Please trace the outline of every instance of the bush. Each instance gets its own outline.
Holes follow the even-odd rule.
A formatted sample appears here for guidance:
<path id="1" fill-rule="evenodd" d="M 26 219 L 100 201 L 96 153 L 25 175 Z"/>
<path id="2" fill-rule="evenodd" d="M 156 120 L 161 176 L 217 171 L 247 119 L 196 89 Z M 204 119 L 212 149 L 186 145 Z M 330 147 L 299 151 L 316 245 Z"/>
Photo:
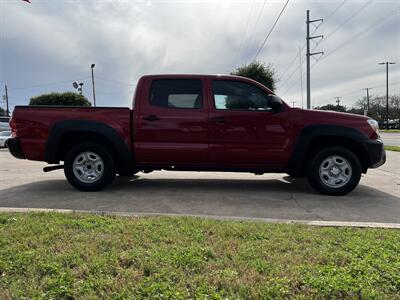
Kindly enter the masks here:
<path id="1" fill-rule="evenodd" d="M 29 105 L 38 105 L 59 106 L 83 106 L 87 107 L 92 105 L 91 104 L 88 99 L 84 96 L 77 93 L 71 92 L 67 92 L 63 93 L 53 93 L 45 94 L 34 97 L 31 98 Z"/>
<path id="2" fill-rule="evenodd" d="M 260 62 L 256 61 L 244 66 L 237 68 L 231 75 L 243 76 L 254 80 L 262 84 L 267 87 L 273 91 L 275 90 L 275 86 L 276 82 L 275 77 L 275 72 L 272 64 L 266 65 Z"/>

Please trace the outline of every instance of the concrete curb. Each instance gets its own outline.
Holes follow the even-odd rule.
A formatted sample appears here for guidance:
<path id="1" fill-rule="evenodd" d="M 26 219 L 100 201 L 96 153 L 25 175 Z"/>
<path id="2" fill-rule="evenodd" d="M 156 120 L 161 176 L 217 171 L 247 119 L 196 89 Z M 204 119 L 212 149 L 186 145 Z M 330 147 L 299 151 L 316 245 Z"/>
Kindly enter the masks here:
<path id="1" fill-rule="evenodd" d="M 276 219 L 270 218 L 254 218 L 244 217 L 226 216 L 204 215 L 162 213 L 141 213 L 119 212 L 96 211 L 88 210 L 55 209 L 41 208 L 24 208 L 4 207 L 0 207 L 0 212 L 12 212 L 16 213 L 37 212 L 54 212 L 70 214 L 77 213 L 81 213 L 116 216 L 133 217 L 156 216 L 182 217 L 182 216 L 203 218 L 207 219 L 241 221 L 251 221 L 282 224 L 300 224 L 314 226 L 337 227 L 348 227 L 371 228 L 383 228 L 400 229 L 400 223 L 390 223 L 368 222 L 356 222 L 334 221 L 321 221 L 299 220 Z"/>

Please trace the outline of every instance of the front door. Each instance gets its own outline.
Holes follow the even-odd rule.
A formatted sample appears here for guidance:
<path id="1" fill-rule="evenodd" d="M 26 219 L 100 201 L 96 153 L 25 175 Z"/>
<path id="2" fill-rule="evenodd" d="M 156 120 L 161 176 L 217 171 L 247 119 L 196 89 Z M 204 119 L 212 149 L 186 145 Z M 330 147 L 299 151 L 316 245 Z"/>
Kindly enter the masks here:
<path id="1" fill-rule="evenodd" d="M 145 84 L 139 100 L 139 119 L 135 120 L 135 148 L 136 158 L 139 163 L 143 163 L 177 165 L 185 165 L 200 164 L 206 162 L 208 145 L 207 137 L 208 113 L 204 99 L 203 80 L 201 77 L 188 79 L 182 78 L 172 78 L 148 77 Z"/>
<path id="2" fill-rule="evenodd" d="M 280 167 L 287 164 L 288 158 L 289 134 L 289 111 L 274 112 L 268 105 L 267 91 L 248 82 L 233 80 L 216 80 L 211 81 L 212 106 L 210 106 L 209 123 L 209 148 L 210 158 L 214 164 L 232 167 Z"/>

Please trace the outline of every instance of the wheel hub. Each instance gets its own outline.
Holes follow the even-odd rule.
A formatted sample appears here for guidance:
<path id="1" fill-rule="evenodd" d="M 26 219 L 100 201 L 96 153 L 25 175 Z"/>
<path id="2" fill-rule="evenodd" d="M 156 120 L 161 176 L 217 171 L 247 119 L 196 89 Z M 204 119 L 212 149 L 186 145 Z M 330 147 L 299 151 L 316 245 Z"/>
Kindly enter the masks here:
<path id="1" fill-rule="evenodd" d="M 337 166 L 333 166 L 329 171 L 330 175 L 336 177 L 338 177 L 340 175 L 341 171 Z"/>
<path id="2" fill-rule="evenodd" d="M 89 151 L 85 151 L 77 155 L 73 163 L 73 172 L 77 179 L 84 183 L 93 183 L 100 179 L 104 172 L 104 164 L 102 159 L 97 153 Z"/>
<path id="3" fill-rule="evenodd" d="M 352 174 L 352 170 L 351 165 L 347 159 L 341 156 L 337 155 L 333 155 L 324 159 L 320 165 L 319 170 L 319 175 L 322 183 L 331 188 L 339 188 L 344 186 L 350 181 Z"/>

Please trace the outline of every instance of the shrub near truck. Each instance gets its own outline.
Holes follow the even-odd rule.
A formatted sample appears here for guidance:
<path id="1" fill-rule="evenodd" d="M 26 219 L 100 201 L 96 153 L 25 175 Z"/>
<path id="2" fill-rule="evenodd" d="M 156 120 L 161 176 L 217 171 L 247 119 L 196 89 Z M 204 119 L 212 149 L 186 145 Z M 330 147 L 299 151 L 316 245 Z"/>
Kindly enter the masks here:
<path id="1" fill-rule="evenodd" d="M 250 79 L 236 76 L 220 75 L 147 75 L 138 81 L 132 108 L 120 108 L 17 106 L 10 121 L 13 138 L 8 141 L 10 152 L 17 158 L 44 161 L 50 164 L 65 163 L 48 169 L 63 168 L 67 179 L 76 188 L 83 191 L 96 191 L 108 186 L 116 175 L 131 175 L 140 171 L 167 170 L 225 171 L 248 172 L 259 174 L 270 172 L 288 173 L 293 176 L 306 176 L 313 187 L 321 193 L 335 195 L 343 195 L 353 190 L 358 184 L 362 173 L 366 173 L 369 168 L 377 168 L 385 162 L 385 152 L 379 136 L 377 122 L 367 117 L 342 113 L 306 110 L 290 107 L 266 87 Z"/>

